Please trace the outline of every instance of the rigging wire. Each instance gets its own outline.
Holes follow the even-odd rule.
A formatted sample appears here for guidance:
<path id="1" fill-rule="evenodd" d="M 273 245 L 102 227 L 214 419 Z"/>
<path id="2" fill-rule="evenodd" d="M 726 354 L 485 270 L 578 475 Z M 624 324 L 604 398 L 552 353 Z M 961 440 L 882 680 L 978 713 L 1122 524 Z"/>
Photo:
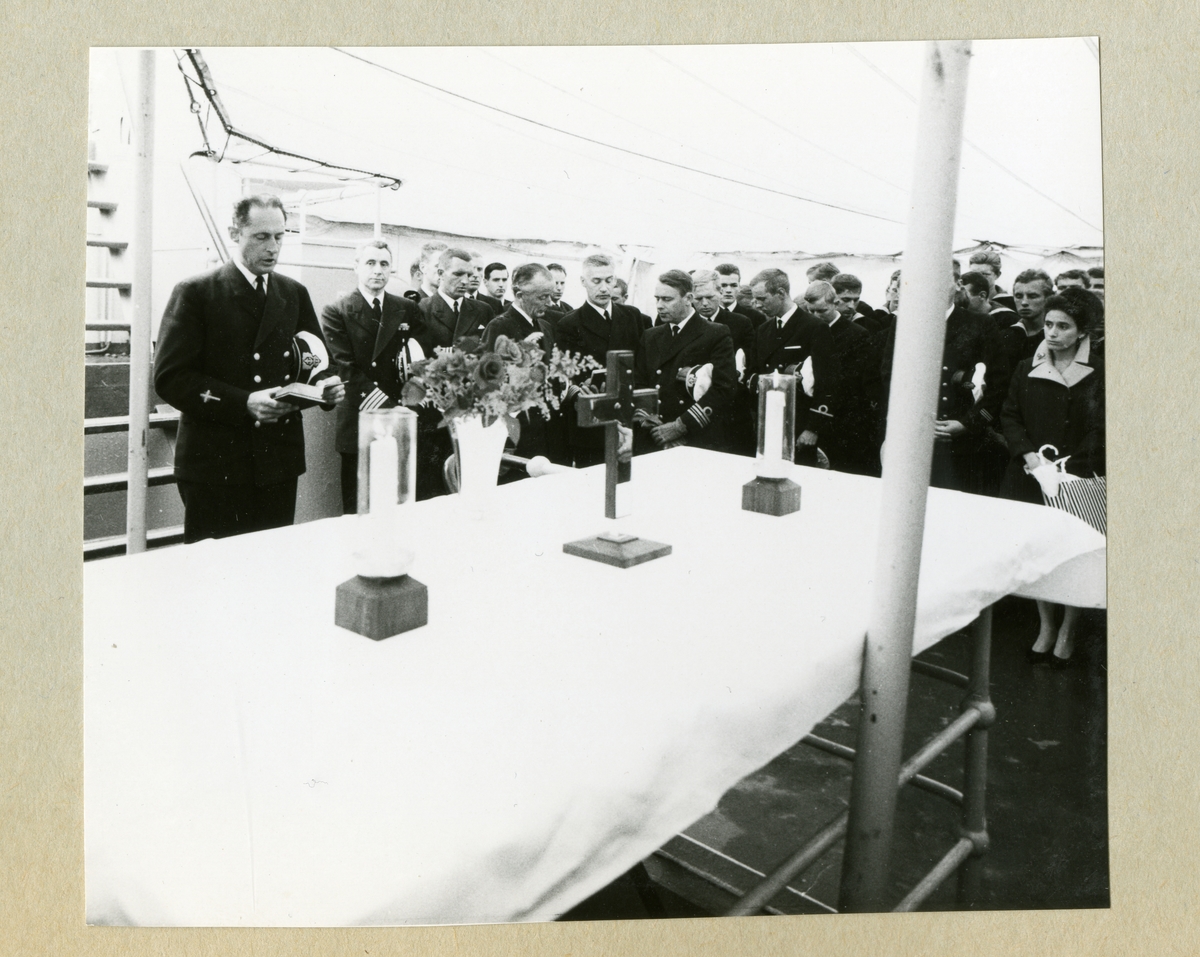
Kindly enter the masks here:
<path id="1" fill-rule="evenodd" d="M 1093 224 L 1031 183 L 1021 177 L 964 135 L 963 142 L 1015 180 L 1090 228 L 1098 232 L 1104 232 L 1101 228 Z M 846 49 L 873 72 L 893 87 L 911 102 L 916 103 L 916 97 L 889 75 L 879 68 L 850 44 L 846 44 Z"/>
<path id="2" fill-rule="evenodd" d="M 679 163 L 619 146 L 577 133 L 571 132 L 472 98 L 407 74 L 338 47 L 329 48 L 350 58 L 443 94 L 559 134 L 612 150 L 700 175 L 796 200 L 857 215 L 901 225 L 902 221 L 885 216 L 768 187 Z"/>
<path id="3" fill-rule="evenodd" d="M 637 122 L 628 117 L 595 103 L 590 100 L 520 67 L 487 49 L 478 51 L 499 63 L 543 85 L 575 100 L 599 112 L 612 117 L 637 129 L 657 137 L 666 138 L 662 131 L 651 128 Z M 692 151 L 702 156 L 741 170 L 747 173 L 754 174 L 760 172 L 685 143 L 677 143 L 670 140 L 674 146 Z"/>
<path id="4" fill-rule="evenodd" d="M 632 212 L 644 212 L 644 209 L 614 203 L 608 200 L 595 200 L 588 196 L 556 190 L 541 183 L 533 185 L 498 175 L 489 168 L 480 169 L 442 161 L 441 167 L 485 176 L 510 185 L 537 189 L 576 201 L 582 200 L 605 209 L 619 208 Z M 363 137 L 359 133 L 346 131 L 315 119 L 310 115 L 297 113 L 269 102 L 246 90 L 224 81 L 223 87 L 278 112 L 345 137 L 350 137 L 378 148 L 382 145 Z M 745 207 L 648 174 L 640 174 L 641 178 L 663 185 L 671 189 L 740 211 L 745 211 Z M 531 133 L 515 129 L 490 116 L 483 116 L 481 120 L 501 130 L 523 136 L 543 145 L 549 145 L 548 141 Z M 564 146 L 558 146 L 560 150 L 589 159 L 596 163 L 624 171 L 625 168 L 599 157 L 594 157 Z M 400 156 L 410 156 L 425 161 L 429 159 L 427 155 L 408 153 L 388 144 L 381 147 Z M 787 225 L 793 225 L 790 220 L 758 211 L 757 216 Z M 743 237 L 750 238 L 753 234 L 744 230 L 737 230 Z M 288 168 L 261 162 L 256 165 Z M 688 224 L 699 227 L 699 223 L 692 222 Z"/>
<path id="5" fill-rule="evenodd" d="M 186 47 L 184 52 L 195 70 L 199 80 L 188 78 L 199 85 L 226 133 L 226 143 L 218 161 L 223 160 L 233 138 L 261 147 L 268 153 L 312 163 L 325 169 L 362 174 L 364 177 L 379 180 L 390 189 L 398 189 L 402 182 L 398 177 L 328 162 L 312 157 L 282 149 L 238 129 L 231 122 L 220 99 L 215 83 L 199 49 Z"/>
<path id="6" fill-rule="evenodd" d="M 902 192 L 908 192 L 905 188 L 850 160 L 793 130 L 766 114 L 759 111 L 664 56 L 654 48 L 646 48 L 648 52 L 664 63 L 684 74 L 696 82 L 707 87 L 741 108 L 765 121 L 814 149 L 826 154 L 883 183 Z"/>

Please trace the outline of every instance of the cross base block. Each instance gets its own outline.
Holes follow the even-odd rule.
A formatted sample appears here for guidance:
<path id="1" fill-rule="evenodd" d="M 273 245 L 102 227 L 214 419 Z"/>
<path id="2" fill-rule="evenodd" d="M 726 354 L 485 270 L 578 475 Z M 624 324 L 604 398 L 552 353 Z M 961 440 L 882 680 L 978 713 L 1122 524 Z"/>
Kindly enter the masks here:
<path id="1" fill-rule="evenodd" d="M 672 553 L 672 545 L 625 535 L 602 535 L 566 543 L 562 547 L 565 553 L 615 566 L 621 568 L 628 568 Z"/>
<path id="2" fill-rule="evenodd" d="M 798 511 L 801 506 L 801 487 L 789 479 L 773 479 L 757 478 L 743 485 L 742 509 L 779 517 Z"/>
<path id="3" fill-rule="evenodd" d="M 336 588 L 335 625 L 378 641 L 426 625 L 428 620 L 428 594 L 426 586 L 410 576 L 404 575 L 394 578 L 368 578 L 357 576 L 342 583 Z"/>

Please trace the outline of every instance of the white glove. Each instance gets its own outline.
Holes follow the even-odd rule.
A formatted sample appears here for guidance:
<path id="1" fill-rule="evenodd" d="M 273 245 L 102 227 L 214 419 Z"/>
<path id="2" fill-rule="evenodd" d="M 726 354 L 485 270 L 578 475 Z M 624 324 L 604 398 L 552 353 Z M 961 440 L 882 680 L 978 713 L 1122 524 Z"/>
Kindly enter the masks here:
<path id="1" fill-rule="evenodd" d="M 617 428 L 619 440 L 618 447 L 618 457 L 631 455 L 633 448 L 633 430 L 622 425 L 618 424 Z"/>
<path id="2" fill-rule="evenodd" d="M 693 400 L 699 402 L 702 397 L 706 395 L 711 386 L 713 367 L 712 363 L 707 363 L 695 370 L 692 392 Z"/>
<path id="3" fill-rule="evenodd" d="M 743 379 L 746 369 L 745 351 L 742 349 L 738 349 L 735 354 L 735 365 L 739 381 Z"/>
<path id="4" fill-rule="evenodd" d="M 810 397 L 814 396 L 815 378 L 812 369 L 812 359 L 810 355 L 804 361 L 799 372 L 800 384 L 803 390 L 804 394 Z"/>
<path id="5" fill-rule="evenodd" d="M 974 396 L 974 400 L 977 404 L 981 400 L 985 387 L 987 366 L 983 363 L 976 363 L 972 378 L 972 391 Z"/>
<path id="6" fill-rule="evenodd" d="M 1037 480 L 1044 494 L 1050 498 L 1057 498 L 1061 478 L 1061 474 L 1055 465 L 1048 463 L 1044 463 L 1036 467 L 1029 472 L 1035 480 Z"/>

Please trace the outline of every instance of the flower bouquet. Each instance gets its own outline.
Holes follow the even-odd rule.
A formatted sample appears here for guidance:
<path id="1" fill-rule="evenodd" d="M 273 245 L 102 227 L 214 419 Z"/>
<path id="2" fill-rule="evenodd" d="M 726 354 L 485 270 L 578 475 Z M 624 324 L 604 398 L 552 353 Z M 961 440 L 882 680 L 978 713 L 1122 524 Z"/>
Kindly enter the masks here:
<path id="1" fill-rule="evenodd" d="M 555 346 L 548 360 L 540 344 L 498 336 L 492 351 L 487 351 L 482 341 L 474 337 L 464 337 L 456 346 L 436 348 L 434 357 L 416 362 L 403 388 L 402 401 L 407 406 L 432 406 L 443 414 L 439 426 L 450 426 L 461 417 L 478 417 L 485 428 L 499 420 L 503 421 L 514 444 L 520 440 L 519 414 L 536 409 L 543 418 L 549 418 L 551 409 L 559 409 L 564 399 L 575 391 L 588 389 L 592 376 L 603 367 L 589 356 L 563 352 Z"/>
<path id="2" fill-rule="evenodd" d="M 593 359 L 553 349 L 548 360 L 540 343 L 498 336 L 491 352 L 476 337 L 466 337 L 452 347 L 437 347 L 435 356 L 415 363 L 403 389 L 402 402 L 407 406 L 432 406 L 442 414 L 439 425 L 449 427 L 456 443 L 459 491 L 468 501 L 469 511 L 485 514 L 489 491 L 495 487 L 506 437 L 518 444 L 521 430 L 519 416 L 523 411 L 549 419 L 551 409 L 559 409 L 569 390 L 586 383 L 600 367 Z"/>

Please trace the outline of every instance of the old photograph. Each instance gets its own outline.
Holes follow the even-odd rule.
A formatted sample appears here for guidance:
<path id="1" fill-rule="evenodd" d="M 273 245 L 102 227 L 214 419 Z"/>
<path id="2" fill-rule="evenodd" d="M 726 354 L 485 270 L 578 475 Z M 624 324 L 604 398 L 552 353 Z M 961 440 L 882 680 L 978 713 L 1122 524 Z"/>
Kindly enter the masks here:
<path id="1" fill-rule="evenodd" d="M 88 95 L 83 548 L 84 866 L 87 924 L 146 927 L 334 927 L 1109 907 L 1104 241 L 1099 40 L 1072 38 L 699 46 L 92 48 Z"/>

